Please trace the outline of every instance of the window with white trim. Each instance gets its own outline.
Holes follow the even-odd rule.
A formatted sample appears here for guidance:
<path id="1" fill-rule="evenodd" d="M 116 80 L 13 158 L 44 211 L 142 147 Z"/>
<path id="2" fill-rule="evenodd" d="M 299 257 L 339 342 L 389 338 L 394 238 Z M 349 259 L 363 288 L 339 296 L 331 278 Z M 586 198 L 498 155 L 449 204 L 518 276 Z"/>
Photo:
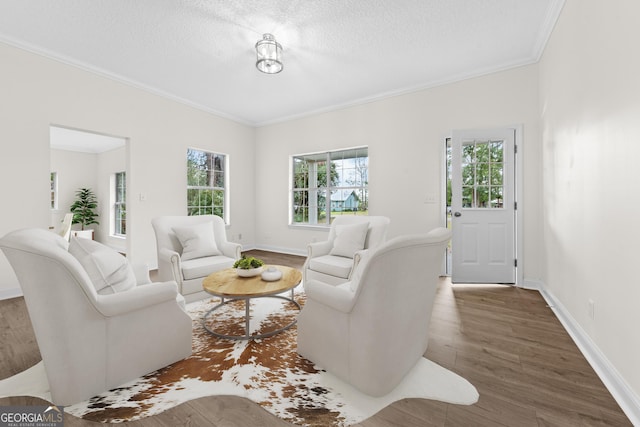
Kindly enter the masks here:
<path id="1" fill-rule="evenodd" d="M 51 196 L 51 200 L 50 209 L 54 210 L 58 209 L 58 181 L 57 172 L 51 172 L 50 175 Z"/>
<path id="2" fill-rule="evenodd" d="M 114 235 L 121 236 L 126 236 L 126 172 L 119 172 L 114 174 L 114 182 L 115 196 L 113 213 L 114 211 Z"/>
<path id="3" fill-rule="evenodd" d="M 187 149 L 187 215 L 216 215 L 222 218 L 228 223 L 227 213 L 228 209 L 226 209 L 227 203 L 227 155 L 216 153 L 193 149 Z"/>
<path id="4" fill-rule="evenodd" d="M 290 200 L 290 225 L 330 225 L 333 218 L 340 215 L 368 215 L 368 147 L 359 147 L 350 149 L 292 156 L 292 188 Z"/>

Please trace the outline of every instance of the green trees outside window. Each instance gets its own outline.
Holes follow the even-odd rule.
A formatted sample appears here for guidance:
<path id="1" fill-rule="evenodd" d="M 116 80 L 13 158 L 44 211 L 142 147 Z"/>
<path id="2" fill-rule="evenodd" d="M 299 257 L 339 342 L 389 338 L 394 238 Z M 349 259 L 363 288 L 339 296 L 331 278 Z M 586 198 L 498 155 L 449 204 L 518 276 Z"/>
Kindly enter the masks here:
<path id="1" fill-rule="evenodd" d="M 226 155 L 192 149 L 187 149 L 187 215 L 216 215 L 221 217 L 226 220 L 225 216 L 226 196 Z"/>
<path id="2" fill-rule="evenodd" d="M 462 208 L 503 208 L 503 178 L 504 166 L 503 141 L 475 141 L 470 144 L 463 145 L 462 150 Z"/>
<path id="3" fill-rule="evenodd" d="M 114 213 L 114 235 L 125 236 L 126 234 L 126 172 L 119 172 L 115 174 L 115 190 Z"/>
<path id="4" fill-rule="evenodd" d="M 352 149 L 320 153 L 293 156 L 292 161 L 292 198 L 291 215 L 293 224 L 328 225 L 334 216 L 349 214 L 364 215 L 368 214 L 368 147 L 361 147 Z"/>

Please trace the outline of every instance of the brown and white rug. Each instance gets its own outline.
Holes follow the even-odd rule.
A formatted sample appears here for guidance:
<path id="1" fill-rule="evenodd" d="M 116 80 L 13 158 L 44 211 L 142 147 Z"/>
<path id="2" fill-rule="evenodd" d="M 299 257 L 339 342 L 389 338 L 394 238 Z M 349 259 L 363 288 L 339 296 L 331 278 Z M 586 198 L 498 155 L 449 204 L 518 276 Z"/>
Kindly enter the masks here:
<path id="1" fill-rule="evenodd" d="M 284 420 L 299 425 L 347 426 L 364 420 L 395 401 L 406 398 L 433 399 L 456 404 L 474 404 L 478 398 L 477 390 L 465 379 L 423 357 L 399 386 L 389 395 L 379 398 L 367 396 L 328 373 L 315 368 L 313 363 L 296 354 L 296 328 L 258 341 L 232 341 L 216 338 L 206 332 L 201 323 L 201 316 L 217 301 L 207 300 L 188 305 L 188 310 L 193 320 L 193 355 L 188 358 L 83 402 L 65 408 L 66 413 L 89 420 L 110 423 L 131 421 L 158 414 L 181 403 L 204 396 L 219 395 L 234 395 L 250 399 Z M 279 299 L 263 298 L 252 303 L 252 330 L 263 333 L 291 321 L 298 311 L 291 304 Z M 41 362 L 29 370 L 0 382 L 0 397 L 22 395 L 35 396 L 50 400 L 44 369 Z M 222 333 L 242 334 L 244 307 L 243 302 L 234 302 L 226 307 L 223 313 L 216 314 L 216 325 Z"/>

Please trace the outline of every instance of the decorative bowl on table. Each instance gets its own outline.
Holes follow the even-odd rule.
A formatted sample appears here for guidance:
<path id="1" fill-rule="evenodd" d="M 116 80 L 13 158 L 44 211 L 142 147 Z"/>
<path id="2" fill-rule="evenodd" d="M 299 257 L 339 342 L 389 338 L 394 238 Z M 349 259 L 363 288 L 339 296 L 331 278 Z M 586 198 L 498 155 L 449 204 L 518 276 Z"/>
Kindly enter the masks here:
<path id="1" fill-rule="evenodd" d="M 274 267 L 268 267 L 267 269 L 262 272 L 261 276 L 263 281 L 276 281 L 282 278 L 282 272 L 278 269 Z"/>
<path id="2" fill-rule="evenodd" d="M 255 268 L 246 269 L 240 268 L 236 268 L 236 272 L 238 276 L 243 277 L 251 277 L 256 276 L 262 273 L 263 271 L 263 267 L 259 267 Z"/>
<path id="3" fill-rule="evenodd" d="M 262 260 L 252 257 L 246 257 L 243 255 L 241 259 L 237 260 L 232 267 L 235 268 L 237 275 L 241 277 L 252 277 L 258 275 L 262 273 L 263 269 L 264 262 Z"/>

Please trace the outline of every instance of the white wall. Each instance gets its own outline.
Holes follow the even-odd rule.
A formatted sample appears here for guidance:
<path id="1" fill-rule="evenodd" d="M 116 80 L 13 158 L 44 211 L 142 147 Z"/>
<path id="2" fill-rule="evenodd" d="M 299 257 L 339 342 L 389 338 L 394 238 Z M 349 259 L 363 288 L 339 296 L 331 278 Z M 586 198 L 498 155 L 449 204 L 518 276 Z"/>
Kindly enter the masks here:
<path id="1" fill-rule="evenodd" d="M 543 145 L 544 243 L 545 287 L 564 307 L 568 313 L 633 390 L 637 398 L 640 394 L 640 341 L 638 337 L 640 289 L 638 282 L 638 253 L 640 205 L 638 194 L 638 161 L 640 154 L 640 58 L 638 54 L 640 3 L 634 0 L 607 2 L 596 0 L 568 0 L 545 51 L 540 66 L 540 102 Z M 588 300 L 595 303 L 594 318 L 589 317 Z"/>
<path id="2" fill-rule="evenodd" d="M 231 236 L 243 233 L 242 243 L 254 244 L 255 173 L 254 168 L 254 129 L 71 66 L 0 43 L 0 181 L 2 216 L 0 223 L 0 236 L 14 229 L 26 227 L 48 228 L 50 220 L 49 195 L 49 173 L 50 169 L 49 126 L 53 124 L 129 138 L 128 191 L 129 258 L 134 262 L 146 262 L 152 267 L 156 265 L 155 239 L 150 220 L 155 216 L 169 214 L 186 214 L 186 149 L 190 146 L 228 154 L 231 162 L 231 206 L 232 222 L 228 231 Z M 3 255 L 0 259 L 0 298 L 19 294 L 18 281 Z M 147 196 L 145 201 L 138 200 L 141 193 Z"/>
<path id="3" fill-rule="evenodd" d="M 424 204 L 426 194 L 441 196 L 443 185 L 444 141 L 453 129 L 472 129 L 498 127 L 520 124 L 524 125 L 524 141 L 521 152 L 524 157 L 524 195 L 520 200 L 524 222 L 524 278 L 539 281 L 539 237 L 541 225 L 538 213 L 540 204 L 540 154 L 538 121 L 537 66 L 533 65 L 387 99 L 257 129 L 256 146 L 257 193 L 256 206 L 259 213 L 256 217 L 257 241 L 266 248 L 284 248 L 302 253 L 311 239 L 326 240 L 326 232 L 288 227 L 289 155 L 365 145 L 369 146 L 369 171 L 370 215 L 384 215 L 391 218 L 389 236 L 429 230 L 442 224 L 441 204 Z"/>

